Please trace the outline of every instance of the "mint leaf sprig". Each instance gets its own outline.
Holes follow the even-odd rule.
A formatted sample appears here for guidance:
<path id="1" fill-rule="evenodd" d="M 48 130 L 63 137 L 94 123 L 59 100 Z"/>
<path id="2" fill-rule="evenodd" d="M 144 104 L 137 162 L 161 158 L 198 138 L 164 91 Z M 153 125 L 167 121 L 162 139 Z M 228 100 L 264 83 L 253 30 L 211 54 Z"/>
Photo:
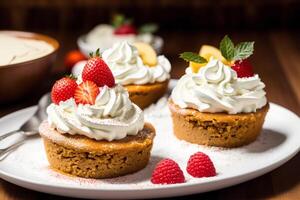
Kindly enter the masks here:
<path id="1" fill-rule="evenodd" d="M 208 61 L 203 57 L 195 53 L 191 52 L 185 52 L 180 54 L 180 58 L 184 59 L 184 60 L 189 62 L 189 61 L 197 63 L 207 63 Z"/>
<path id="2" fill-rule="evenodd" d="M 219 49 L 220 49 L 221 52 L 223 57 L 227 60 L 230 61 L 242 60 L 247 58 L 253 54 L 254 48 L 254 42 L 241 42 L 239 43 L 235 46 L 231 39 L 230 39 L 228 35 L 225 35 L 223 39 L 221 40 Z"/>

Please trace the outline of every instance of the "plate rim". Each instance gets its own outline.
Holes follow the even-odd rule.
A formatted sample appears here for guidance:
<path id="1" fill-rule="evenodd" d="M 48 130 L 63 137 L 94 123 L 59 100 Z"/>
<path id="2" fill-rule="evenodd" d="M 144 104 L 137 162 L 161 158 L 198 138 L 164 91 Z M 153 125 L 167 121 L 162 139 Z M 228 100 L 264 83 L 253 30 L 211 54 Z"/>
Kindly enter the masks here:
<path id="1" fill-rule="evenodd" d="M 104 193 L 110 192 L 114 191 L 115 193 L 130 192 L 157 192 L 169 190 L 176 190 L 180 188 L 180 191 L 186 190 L 187 188 L 191 188 L 200 187 L 204 184 L 213 184 L 220 183 L 226 181 L 230 183 L 223 184 L 218 187 L 212 188 L 214 189 L 205 190 L 206 192 L 216 190 L 227 187 L 242 183 L 260 176 L 269 172 L 277 168 L 285 163 L 295 156 L 300 150 L 300 145 L 296 148 L 289 151 L 287 156 L 282 157 L 274 162 L 256 170 L 257 171 L 249 171 L 246 173 L 233 175 L 222 177 L 222 179 L 217 178 L 212 180 L 201 182 L 187 182 L 183 184 L 161 185 L 153 187 L 137 188 L 90 188 L 77 186 L 63 185 L 56 185 L 53 183 L 46 183 L 28 179 L 8 172 L 0 168 L 0 177 L 7 181 L 12 183 L 32 190 L 41 191 L 48 193 L 62 195 L 61 193 L 53 192 L 49 192 L 50 189 L 55 190 L 60 190 L 65 189 L 75 191 L 84 191 Z M 25 112 L 32 112 L 38 106 L 34 105 L 34 106 L 27 107 L 16 111 L 0 118 L 0 122 L 4 120 L 8 120 Z M 276 107 L 281 110 L 288 113 L 299 120 L 299 116 L 295 113 L 288 109 L 280 105 L 270 102 L 270 107 Z M 156 197 L 166 197 L 177 196 L 172 194 L 166 195 L 158 194 Z M 187 194 L 194 194 L 200 192 L 195 191 Z M 181 196 L 188 193 L 180 192 Z M 65 194 L 65 196 L 73 196 L 71 195 Z M 45 188 L 47 189 L 41 189 L 41 187 Z M 237 179 L 243 179 L 240 181 Z"/>

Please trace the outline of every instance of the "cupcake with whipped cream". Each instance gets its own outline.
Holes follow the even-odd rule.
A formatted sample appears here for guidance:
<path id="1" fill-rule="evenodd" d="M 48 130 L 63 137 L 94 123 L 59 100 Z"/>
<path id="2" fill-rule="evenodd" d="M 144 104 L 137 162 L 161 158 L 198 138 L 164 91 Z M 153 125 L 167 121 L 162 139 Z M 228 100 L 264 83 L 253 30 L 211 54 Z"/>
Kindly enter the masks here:
<path id="1" fill-rule="evenodd" d="M 99 48 L 102 50 L 105 50 L 111 47 L 117 43 L 126 41 L 132 44 L 136 42 L 143 42 L 151 45 L 158 53 L 162 51 L 161 50 L 163 45 L 163 41 L 160 36 L 155 36 L 154 33 L 158 30 L 158 26 L 156 24 L 152 23 L 145 24 L 139 27 L 135 26 L 132 19 L 126 19 L 125 15 L 118 14 L 113 17 L 111 24 L 100 24 L 96 26 L 84 36 L 80 37 L 78 41 L 78 45 L 83 53 L 87 56 L 92 51 L 94 51 Z"/>
<path id="2" fill-rule="evenodd" d="M 169 107 L 171 111 L 173 120 L 174 132 L 177 138 L 193 143 L 212 146 L 229 147 L 238 147 L 249 143 L 255 140 L 261 132 L 265 117 L 269 108 L 269 106 L 266 98 L 265 85 L 261 80 L 258 74 L 254 74 L 251 64 L 247 59 L 253 52 L 253 42 L 245 42 L 234 45 L 227 35 L 220 43 L 220 51 L 215 51 L 217 48 L 205 46 L 205 50 L 200 50 L 200 55 L 189 52 L 181 53 L 181 57 L 190 62 L 185 75 L 181 77 L 173 91 L 169 103 Z"/>
<path id="3" fill-rule="evenodd" d="M 102 53 L 102 58 L 108 65 L 112 72 L 117 84 L 123 85 L 129 92 L 130 99 L 142 109 L 154 103 L 166 93 L 170 77 L 171 65 L 168 59 L 164 55 L 157 56 L 155 52 L 151 46 L 145 43 L 135 43 L 132 45 L 125 41 L 116 44 Z M 82 73 L 82 69 L 86 63 L 82 61 L 74 67 L 73 74 L 81 79 Z"/>
<path id="4" fill-rule="evenodd" d="M 155 134 L 155 130 L 151 124 L 144 122 L 144 118 L 142 110 L 129 99 L 129 94 L 120 84 L 116 84 L 111 72 L 105 62 L 100 57 L 93 57 L 88 62 L 86 70 L 90 72 L 88 76 L 85 76 L 79 85 L 74 78 L 68 77 L 63 78 L 57 81 L 54 85 L 51 92 L 52 103 L 47 108 L 48 119 L 41 124 L 39 128 L 39 132 L 43 139 L 47 157 L 51 167 L 59 171 L 77 176 L 88 178 L 108 178 L 115 177 L 135 172 L 145 167 L 149 160 L 153 141 Z M 97 71 L 101 71 L 101 80 L 92 74 Z"/>

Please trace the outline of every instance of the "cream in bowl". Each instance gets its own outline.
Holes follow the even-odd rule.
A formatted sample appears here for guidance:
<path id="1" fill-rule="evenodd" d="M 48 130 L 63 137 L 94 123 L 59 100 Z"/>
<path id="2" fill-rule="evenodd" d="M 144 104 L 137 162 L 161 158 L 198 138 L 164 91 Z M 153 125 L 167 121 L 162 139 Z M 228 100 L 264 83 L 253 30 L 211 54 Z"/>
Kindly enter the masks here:
<path id="1" fill-rule="evenodd" d="M 29 97 L 37 94 L 35 93 L 42 84 L 49 76 L 49 72 L 55 60 L 59 44 L 57 40 L 48 36 L 36 33 L 17 31 L 0 31 L 0 104 L 10 102 L 21 98 L 22 97 Z"/>
<path id="2" fill-rule="evenodd" d="M 0 33 L 0 66 L 4 66 L 8 65 L 15 64 L 32 60 L 42 57 L 54 51 L 54 47 L 44 41 L 26 38 L 22 38 L 11 35 L 10 34 Z"/>

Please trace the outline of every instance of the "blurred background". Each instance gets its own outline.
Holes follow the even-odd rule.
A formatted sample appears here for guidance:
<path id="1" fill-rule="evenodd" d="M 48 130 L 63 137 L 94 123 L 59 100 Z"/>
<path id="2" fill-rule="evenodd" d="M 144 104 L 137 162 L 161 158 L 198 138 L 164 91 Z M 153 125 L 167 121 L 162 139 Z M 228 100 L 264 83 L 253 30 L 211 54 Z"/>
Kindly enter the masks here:
<path id="1" fill-rule="evenodd" d="M 274 87 L 278 87 L 275 94 L 270 86 L 267 88 L 272 101 L 279 102 L 285 105 L 296 105 L 297 109 L 300 96 L 296 80 L 300 74 L 298 65 L 294 62 L 289 62 L 287 58 L 298 59 L 300 39 L 299 35 L 300 19 L 300 0 L 294 0 L 166 0 L 109 0 L 64 0 L 0 0 L 0 30 L 19 30 L 36 32 L 48 35 L 57 39 L 61 45 L 57 57 L 47 79 L 42 84 L 42 88 L 35 92 L 35 98 L 29 98 L 27 105 L 35 101 L 44 93 L 50 90 L 51 85 L 55 79 L 66 73 L 64 59 L 67 52 L 78 48 L 76 41 L 79 36 L 86 33 L 98 24 L 110 23 L 112 16 L 117 13 L 121 13 L 134 20 L 134 25 L 139 26 L 150 21 L 159 24 L 159 30 L 155 34 L 161 36 L 164 40 L 163 54 L 169 58 L 173 66 L 172 73 L 172 78 L 179 78 L 184 72 L 187 63 L 178 58 L 178 54 L 184 51 L 192 51 L 197 52 L 202 44 L 209 44 L 218 46 L 219 41 L 227 33 L 236 41 L 256 41 L 254 54 L 251 59 L 256 72 L 261 74 L 262 79 Z M 288 91 L 297 97 L 291 100 L 282 100 L 277 91 Z M 289 83 L 284 83 L 289 73 L 294 80 Z M 294 70 L 287 73 L 285 65 Z M 11 103 L 5 104 L 5 108 L 10 107 Z M 267 74 L 273 73 L 274 77 Z M 21 102 L 20 107 L 25 105 Z M 277 78 L 276 83 L 273 78 Z"/>
<path id="2" fill-rule="evenodd" d="M 112 15 L 116 13 L 122 13 L 133 18 L 137 25 L 150 21 L 159 23 L 161 27 L 160 31 L 191 31 L 208 30 L 212 31 L 229 30 L 245 30 L 254 29 L 258 30 L 275 29 L 290 29 L 299 28 L 300 12 L 300 2 L 297 0 L 217 0 L 213 1 L 209 0 L 139 0 L 75 0 L 71 1 L 51 0 L 1 0 L 0 5 L 0 18 L 1 28 L 17 29 L 22 30 L 64 30 L 85 31 L 89 30 L 94 26 L 100 23 L 106 23 L 110 21 Z"/>

